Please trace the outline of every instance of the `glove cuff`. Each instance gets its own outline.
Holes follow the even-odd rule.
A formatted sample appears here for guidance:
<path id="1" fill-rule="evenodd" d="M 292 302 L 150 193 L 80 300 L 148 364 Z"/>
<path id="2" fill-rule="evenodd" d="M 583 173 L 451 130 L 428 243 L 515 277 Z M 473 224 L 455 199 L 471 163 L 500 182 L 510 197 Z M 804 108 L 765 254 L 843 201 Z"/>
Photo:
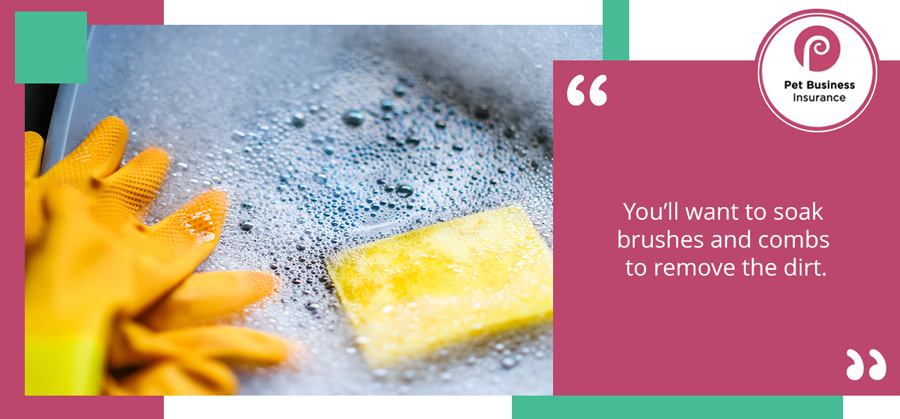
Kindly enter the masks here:
<path id="1" fill-rule="evenodd" d="M 96 338 L 56 336 L 50 337 L 45 336 L 25 335 L 25 395 L 96 395 L 100 393 L 105 357 L 105 344 Z"/>

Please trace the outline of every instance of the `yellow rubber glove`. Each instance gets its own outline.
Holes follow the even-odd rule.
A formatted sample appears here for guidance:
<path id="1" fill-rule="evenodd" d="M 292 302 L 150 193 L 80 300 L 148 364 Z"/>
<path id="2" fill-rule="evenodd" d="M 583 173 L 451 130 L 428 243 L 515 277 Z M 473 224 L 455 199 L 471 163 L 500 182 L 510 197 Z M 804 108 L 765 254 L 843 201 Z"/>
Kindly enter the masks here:
<path id="1" fill-rule="evenodd" d="M 103 120 L 80 146 L 43 176 L 36 177 L 43 142 L 36 133 L 25 133 L 25 228 L 26 264 L 25 304 L 26 394 L 95 394 L 100 391 L 109 336 L 116 315 L 128 319 L 140 315 L 185 280 L 216 246 L 226 210 L 225 194 L 215 191 L 204 193 L 180 210 L 153 226 L 145 226 L 141 220 L 163 181 L 170 160 L 162 149 L 147 149 L 117 171 L 127 142 L 127 128 L 121 119 L 110 117 Z M 196 304 L 180 304 L 184 314 L 167 317 L 183 320 L 194 312 L 200 321 L 207 321 L 223 307 L 235 308 L 261 298 L 243 296 L 244 301 L 228 300 L 218 310 L 202 307 L 213 299 L 191 298 Z M 233 272 L 228 275 L 239 283 L 251 283 L 267 276 L 270 293 L 277 280 L 269 274 Z M 215 361 L 195 355 L 195 364 L 176 364 L 182 370 L 217 371 Z M 174 361 L 142 374 L 150 378 L 167 376 Z M 205 286 L 194 290 L 207 292 L 217 287 Z M 167 304 L 175 309 L 178 301 Z M 171 387 L 173 391 L 190 389 Z"/>
<path id="2" fill-rule="evenodd" d="M 259 272 L 213 272 L 194 275 L 137 321 L 123 320 L 112 341 L 109 357 L 109 364 L 114 373 L 107 377 L 104 387 L 105 393 L 115 395 L 193 394 L 201 395 L 234 394 L 237 390 L 237 378 L 228 367 L 245 368 L 269 366 L 285 362 L 295 350 L 282 339 L 247 328 L 214 324 L 236 315 L 245 307 L 268 296 L 274 291 L 276 283 L 271 275 Z M 123 376 L 115 372 L 139 368 L 138 372 Z"/>
<path id="3" fill-rule="evenodd" d="M 127 170 L 123 169 L 114 175 L 121 162 L 127 142 L 127 127 L 120 118 L 109 117 L 102 120 L 81 145 L 44 175 L 37 177 L 44 143 L 39 135 L 33 132 L 25 132 L 25 242 L 27 251 L 41 236 L 46 224 L 46 215 L 41 208 L 41 202 L 48 189 L 64 185 L 72 187 L 94 200 L 111 199 L 118 201 L 113 207 L 117 209 L 129 210 L 131 217 L 140 216 L 154 197 L 165 175 L 169 162 L 167 155 L 162 150 L 150 148 L 132 161 Z"/>

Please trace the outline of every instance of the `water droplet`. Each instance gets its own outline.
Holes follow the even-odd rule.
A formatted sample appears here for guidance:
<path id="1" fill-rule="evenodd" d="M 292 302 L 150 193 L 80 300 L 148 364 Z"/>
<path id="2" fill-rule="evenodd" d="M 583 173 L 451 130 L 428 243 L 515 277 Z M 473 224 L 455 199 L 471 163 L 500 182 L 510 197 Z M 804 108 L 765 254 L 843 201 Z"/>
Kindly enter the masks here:
<path id="1" fill-rule="evenodd" d="M 487 105 L 483 104 L 482 105 L 478 105 L 475 109 L 475 117 L 479 119 L 487 119 L 489 116 L 489 109 Z"/>
<path id="2" fill-rule="evenodd" d="M 393 110 L 393 101 L 390 99 L 383 99 L 381 102 L 381 108 L 386 111 L 390 111 Z"/>
<path id="3" fill-rule="evenodd" d="M 359 126 L 363 123 L 364 119 L 364 115 L 361 111 L 354 109 L 350 109 L 345 112 L 342 116 L 342 120 L 348 125 L 353 126 Z"/>
<path id="4" fill-rule="evenodd" d="M 322 185 L 326 184 L 327 180 L 327 176 L 323 174 L 315 174 L 313 177 L 313 181 L 317 184 Z"/>
<path id="5" fill-rule="evenodd" d="M 406 93 L 406 87 L 402 84 L 396 84 L 393 89 L 393 93 L 398 97 L 403 97 Z"/>
<path id="6" fill-rule="evenodd" d="M 240 229 L 244 231 L 248 231 L 252 230 L 254 226 L 253 225 L 250 221 L 244 221 L 239 225 Z"/>
<path id="7" fill-rule="evenodd" d="M 298 114 L 294 114 L 291 118 L 291 124 L 298 128 L 304 127 L 305 123 L 305 118 L 303 114 L 297 113 Z"/>
<path id="8" fill-rule="evenodd" d="M 405 198 L 411 196 L 414 192 L 413 188 L 411 186 L 407 185 L 398 185 L 396 189 L 396 193 L 401 197 Z"/>
<path id="9" fill-rule="evenodd" d="M 511 369 L 517 365 L 518 361 L 511 357 L 506 357 L 501 360 L 501 366 L 505 369 Z"/>
<path id="10" fill-rule="evenodd" d="M 512 138 L 516 137 L 516 127 L 514 126 L 510 126 L 505 129 L 503 133 L 506 138 Z"/>

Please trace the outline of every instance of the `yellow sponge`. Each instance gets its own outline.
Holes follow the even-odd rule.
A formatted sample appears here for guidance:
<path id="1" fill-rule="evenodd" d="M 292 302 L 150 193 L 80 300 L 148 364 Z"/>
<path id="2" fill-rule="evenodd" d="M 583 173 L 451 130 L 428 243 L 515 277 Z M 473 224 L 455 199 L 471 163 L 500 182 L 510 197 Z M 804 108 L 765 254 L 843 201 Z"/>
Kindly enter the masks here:
<path id="1" fill-rule="evenodd" d="M 447 345 L 479 336 L 552 320 L 553 313 L 552 254 L 523 210 L 517 205 L 467 216 L 416 230 L 340 252 L 327 260 L 328 271 L 358 336 L 358 341 L 371 367 L 382 367 L 426 354 Z"/>

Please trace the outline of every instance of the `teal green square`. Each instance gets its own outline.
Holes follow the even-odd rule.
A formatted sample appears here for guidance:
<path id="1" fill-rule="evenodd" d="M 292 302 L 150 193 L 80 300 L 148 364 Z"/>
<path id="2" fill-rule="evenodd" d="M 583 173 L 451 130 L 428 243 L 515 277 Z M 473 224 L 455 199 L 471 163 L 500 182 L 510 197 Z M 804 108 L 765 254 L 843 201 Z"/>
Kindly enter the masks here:
<path id="1" fill-rule="evenodd" d="M 15 12 L 15 83 L 86 83 L 87 27 L 86 12 Z"/>

